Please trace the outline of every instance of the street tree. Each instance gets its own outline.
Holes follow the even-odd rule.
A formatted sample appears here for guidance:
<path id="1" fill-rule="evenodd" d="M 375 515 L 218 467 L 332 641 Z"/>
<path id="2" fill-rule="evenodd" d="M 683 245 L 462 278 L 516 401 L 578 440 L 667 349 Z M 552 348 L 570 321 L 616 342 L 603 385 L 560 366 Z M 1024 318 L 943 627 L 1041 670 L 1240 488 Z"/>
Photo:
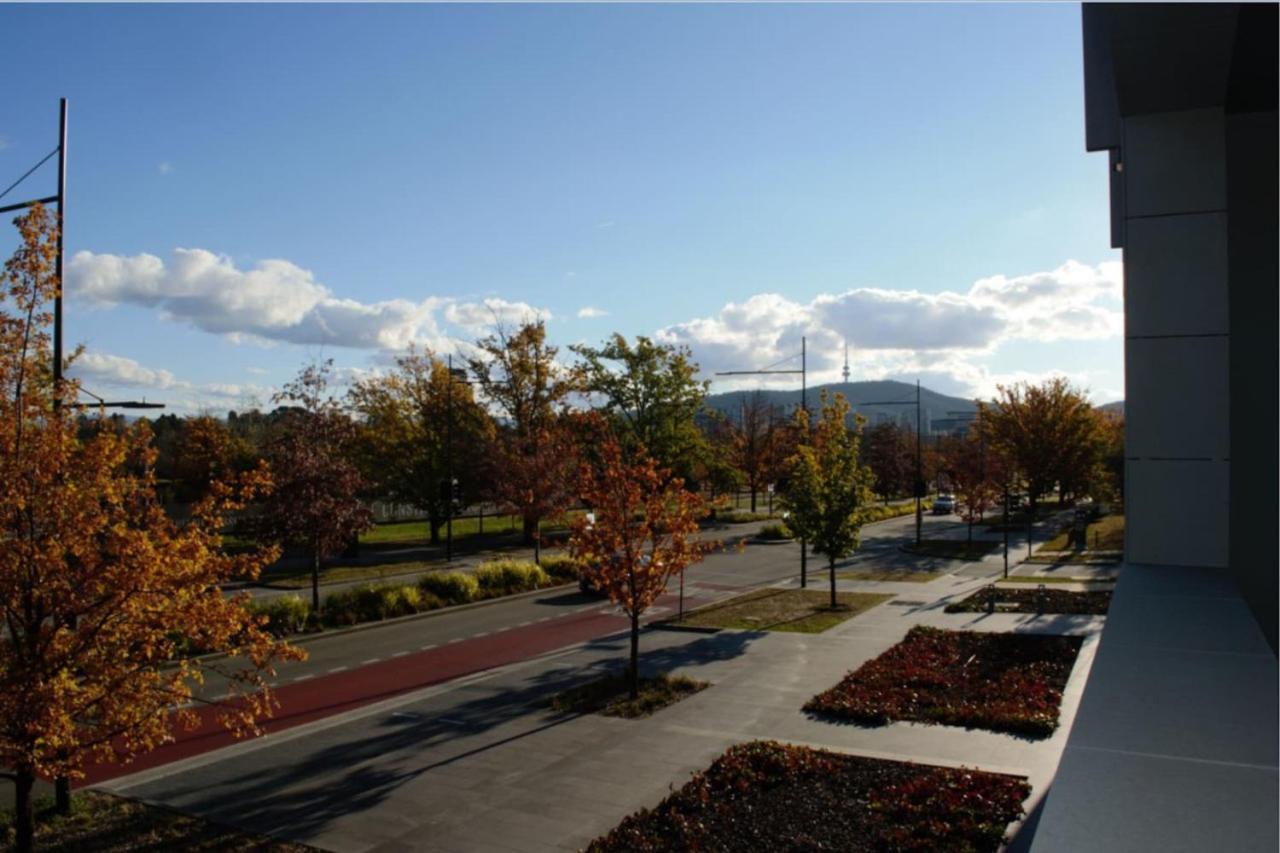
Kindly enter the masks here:
<path id="1" fill-rule="evenodd" d="M 874 476 L 874 490 L 886 504 L 892 498 L 912 494 L 916 474 L 915 441 L 914 431 L 903 427 L 892 421 L 885 421 L 864 429 L 861 444 L 864 464 L 872 469 Z"/>
<path id="2" fill-rule="evenodd" d="M 638 336 L 633 345 L 623 335 L 615 333 L 598 348 L 580 344 L 570 348 L 583 360 L 577 367 L 583 390 L 598 403 L 597 409 L 607 416 L 625 452 L 632 455 L 642 450 L 675 475 L 689 482 L 710 459 L 710 447 L 697 422 L 710 382 L 697 379 L 698 365 L 692 361 L 688 347 L 657 343 L 644 336 Z"/>
<path id="3" fill-rule="evenodd" d="M 1020 383 L 1010 387 L 998 386 L 998 394 L 986 414 L 990 437 L 1015 463 L 1027 485 L 1033 519 L 1039 498 L 1050 491 L 1056 482 L 1062 484 L 1064 491 L 1078 490 L 1081 483 L 1087 483 L 1100 455 L 1099 420 L 1085 394 L 1071 386 L 1065 378 L 1055 377 L 1038 384 Z"/>
<path id="4" fill-rule="evenodd" d="M 803 537 L 816 553 L 826 556 L 830 575 L 830 607 L 837 607 L 835 568 L 836 561 L 852 554 L 860 544 L 861 509 L 872 502 L 873 471 L 859 462 L 860 417 L 852 430 L 846 425 L 851 408 L 841 393 L 831 397 L 823 390 L 816 425 L 792 459 L 787 485 L 782 495 L 784 507 L 789 511 L 788 525 L 798 537 Z M 807 414 L 801 410 L 796 416 L 803 425 Z"/>
<path id="5" fill-rule="evenodd" d="M 394 371 L 360 380 L 351 389 L 349 401 L 362 418 L 358 428 L 359 459 L 364 477 L 378 495 L 427 513 L 430 543 L 438 544 L 440 528 L 456 510 L 449 477 L 457 478 L 463 495 L 474 500 L 481 490 L 486 452 L 496 435 L 495 424 L 485 408 L 476 401 L 471 385 L 450 375 L 446 363 L 429 351 L 420 352 L 411 347 L 407 354 L 396 358 Z"/>
<path id="6" fill-rule="evenodd" d="M 751 511 L 757 511 L 757 496 L 775 481 L 786 458 L 787 446 L 785 424 L 764 393 L 757 390 L 743 396 L 737 422 L 729 421 L 732 430 L 729 457 L 734 467 L 742 473 L 743 479 L 750 493 Z"/>
<path id="7" fill-rule="evenodd" d="M 631 699 L 636 699 L 639 691 L 639 627 L 641 617 L 665 589 L 670 579 L 683 573 L 689 565 L 700 560 L 711 545 L 695 539 L 699 519 L 708 513 L 701 497 L 685 489 L 683 481 L 664 470 L 639 447 L 626 455 L 618 439 L 607 430 L 598 448 L 597 463 L 582 466 L 580 488 L 582 496 L 594 515 L 594 520 L 582 515 L 573 520 L 569 551 L 584 564 L 587 578 L 625 612 L 631 623 L 629 678 Z"/>
<path id="8" fill-rule="evenodd" d="M 568 396 L 577 388 L 576 378 L 557 361 L 558 348 L 547 344 L 544 321 L 527 321 L 514 330 L 496 322 L 493 333 L 475 343 L 475 353 L 466 359 L 473 379 L 484 398 L 496 408 L 501 423 L 488 454 L 490 495 L 504 510 L 521 515 L 524 542 L 540 549 L 539 523 L 544 519 L 562 513 L 572 501 L 570 485 L 576 473 L 570 430 L 563 419 Z"/>
<path id="9" fill-rule="evenodd" d="M 312 611 L 320 611 L 319 576 L 322 561 L 343 552 L 363 532 L 373 527 L 372 513 L 358 497 L 366 484 L 355 463 L 357 426 L 328 392 L 332 360 L 306 366 L 272 400 L 291 404 L 272 431 L 267 444 L 267 457 L 275 483 L 253 522 L 260 540 L 304 547 L 312 560 Z"/>
<path id="10" fill-rule="evenodd" d="M 176 492 L 180 501 L 196 501 L 205 496 L 213 483 L 223 480 L 227 474 L 249 470 L 257 465 L 258 460 L 244 440 L 233 434 L 222 421 L 207 415 L 201 415 L 183 420 L 179 427 L 172 465 L 172 474 L 177 487 Z"/>
<path id="11" fill-rule="evenodd" d="M 989 452 L 981 421 L 975 421 L 973 426 L 962 436 L 947 437 L 939 447 L 940 465 L 946 476 L 955 495 L 957 512 L 967 524 L 967 540 L 972 545 L 974 524 L 982 520 L 986 512 L 998 505 L 1001 496 L 1000 455 L 994 448 Z"/>
<path id="12" fill-rule="evenodd" d="M 48 214 L 38 205 L 17 220 L 22 243 L 0 274 L 0 620 L 0 764 L 16 784 L 16 849 L 28 852 L 33 844 L 32 788 L 35 778 L 80 779 L 88 762 L 126 761 L 171 739 L 174 725 L 195 726 L 200 716 L 189 705 L 193 685 L 211 670 L 225 674 L 234 698 L 219 705 L 221 722 L 240 734 L 253 733 L 275 704 L 264 680 L 278 660 L 302 658 L 302 653 L 272 638 L 246 609 L 247 596 L 225 597 L 220 584 L 237 577 L 254 578 L 272 551 L 230 556 L 219 547 L 223 517 L 270 482 L 261 470 L 217 480 L 182 525 L 167 517 L 157 501 L 150 430 L 145 423 L 119 425 L 102 416 L 98 428 L 81 423 L 72 404 L 79 392 L 74 379 L 52 386 L 49 304 L 61 289 L 53 267 L 58 233 Z M 231 657 L 198 657 L 220 651 Z"/>

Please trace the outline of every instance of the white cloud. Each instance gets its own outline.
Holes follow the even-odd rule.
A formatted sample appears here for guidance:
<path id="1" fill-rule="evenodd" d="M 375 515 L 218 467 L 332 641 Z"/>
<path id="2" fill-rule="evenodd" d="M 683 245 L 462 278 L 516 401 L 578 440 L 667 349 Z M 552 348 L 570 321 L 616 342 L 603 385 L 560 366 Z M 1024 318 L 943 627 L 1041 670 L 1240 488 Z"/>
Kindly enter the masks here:
<path id="1" fill-rule="evenodd" d="M 608 312 L 599 308 L 591 306 L 584 306 L 577 311 L 576 316 L 583 319 L 597 318 L 607 316 Z"/>
<path id="2" fill-rule="evenodd" d="M 798 368 L 802 335 L 808 339 L 808 367 L 810 383 L 839 381 L 844 342 L 848 341 L 856 379 L 921 378 L 935 388 L 953 393 L 990 396 L 998 385 L 1020 380 L 1023 374 L 994 373 L 984 364 L 1005 341 L 1093 340 L 1118 336 L 1122 330 L 1121 293 L 1122 271 L 1118 261 L 1091 266 L 1070 260 L 1055 270 L 1014 277 L 994 276 L 979 280 L 966 292 L 944 291 L 936 294 L 869 288 L 820 295 L 804 304 L 774 293 L 757 294 L 740 303 L 727 303 L 717 314 L 662 328 L 654 336 L 664 342 L 688 345 L 705 373 L 727 370 L 749 370 L 767 367 Z M 717 389 L 794 384 L 794 375 L 720 380 Z M 1082 383 L 1084 375 L 1069 375 L 1073 382 Z M 1044 376 L 1026 374 L 1025 379 L 1038 380 Z"/>
<path id="3" fill-rule="evenodd" d="M 157 171 L 162 175 L 170 175 L 173 171 L 173 167 L 171 163 L 167 161 L 162 161 L 157 166 Z"/>
<path id="4" fill-rule="evenodd" d="M 164 317 L 231 339 L 399 351 L 414 342 L 441 351 L 454 348 L 437 321 L 437 312 L 469 334 L 476 334 L 496 320 L 515 323 L 534 316 L 549 317 L 549 313 L 523 303 L 491 298 L 477 304 L 431 296 L 419 302 L 397 299 L 368 303 L 337 297 L 308 271 L 286 260 L 263 260 L 250 269 L 239 269 L 230 258 L 204 250 L 179 248 L 173 251 L 168 264 L 153 255 L 122 256 L 81 251 L 73 256 L 67 270 L 68 293 L 94 307 L 131 304 L 158 308 Z"/>
<path id="5" fill-rule="evenodd" d="M 187 413 L 259 406 L 271 397 L 276 389 L 254 384 L 220 383 L 195 383 L 177 378 L 168 370 L 147 367 L 130 358 L 99 352 L 85 352 L 75 360 L 68 372 L 68 376 L 79 380 L 86 390 L 100 396 L 107 396 L 106 391 L 163 403 L 167 410 Z"/>

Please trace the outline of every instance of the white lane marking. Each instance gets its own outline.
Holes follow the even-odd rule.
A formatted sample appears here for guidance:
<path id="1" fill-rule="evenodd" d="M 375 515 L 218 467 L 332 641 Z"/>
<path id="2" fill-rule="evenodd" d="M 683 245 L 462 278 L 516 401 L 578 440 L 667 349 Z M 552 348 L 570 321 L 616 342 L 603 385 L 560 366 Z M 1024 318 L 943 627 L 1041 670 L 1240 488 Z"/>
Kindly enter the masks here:
<path id="1" fill-rule="evenodd" d="M 553 616 L 544 616 L 537 620 L 539 622 L 544 622 L 550 620 L 554 618 Z"/>
<path id="2" fill-rule="evenodd" d="M 459 637 L 460 638 L 454 638 L 447 641 L 447 644 L 452 644 L 457 643 L 462 641 L 464 639 Z"/>
<path id="3" fill-rule="evenodd" d="M 327 672 L 331 673 L 335 673 L 347 670 L 348 667 L 344 665 L 345 666 L 340 666 L 332 668 Z"/>
<path id="4" fill-rule="evenodd" d="M 307 674 L 303 675 L 300 675 L 293 678 L 293 682 L 297 682 L 309 679 L 315 676 L 312 674 Z"/>
<path id="5" fill-rule="evenodd" d="M 420 651 L 424 651 L 433 649 L 437 647 L 437 644 L 429 644 L 420 647 Z"/>
<path id="6" fill-rule="evenodd" d="M 525 627 L 533 624 L 533 620 L 530 620 L 518 623 L 516 627 Z"/>
<path id="7" fill-rule="evenodd" d="M 381 658 L 374 658 L 363 661 L 361 665 L 368 665 L 380 662 Z"/>
<path id="8" fill-rule="evenodd" d="M 399 651 L 392 654 L 391 657 L 396 658 L 410 654 L 408 650 L 403 651 Z"/>
<path id="9" fill-rule="evenodd" d="M 483 637 L 489 635 L 490 631 L 482 631 L 471 635 L 471 639 Z"/>
<path id="10" fill-rule="evenodd" d="M 465 721 L 448 718 L 440 717 L 438 721 L 453 725 L 468 725 Z"/>

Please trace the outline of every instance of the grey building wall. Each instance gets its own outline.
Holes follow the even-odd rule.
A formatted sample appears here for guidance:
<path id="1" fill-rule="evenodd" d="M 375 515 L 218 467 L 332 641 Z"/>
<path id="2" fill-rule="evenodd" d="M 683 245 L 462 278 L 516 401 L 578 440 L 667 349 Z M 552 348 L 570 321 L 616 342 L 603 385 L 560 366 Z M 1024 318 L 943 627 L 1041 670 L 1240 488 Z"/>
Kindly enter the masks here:
<path id="1" fill-rule="evenodd" d="M 1277 676 L 1277 387 L 1277 288 L 1277 26 L 1277 5 L 1086 5 L 1083 12 L 1087 148 L 1109 153 L 1113 244 L 1124 248 L 1126 324 L 1126 560 L 1075 722 L 1032 842 L 1032 853 L 1079 851 L 1273 851 L 1280 847 Z"/>

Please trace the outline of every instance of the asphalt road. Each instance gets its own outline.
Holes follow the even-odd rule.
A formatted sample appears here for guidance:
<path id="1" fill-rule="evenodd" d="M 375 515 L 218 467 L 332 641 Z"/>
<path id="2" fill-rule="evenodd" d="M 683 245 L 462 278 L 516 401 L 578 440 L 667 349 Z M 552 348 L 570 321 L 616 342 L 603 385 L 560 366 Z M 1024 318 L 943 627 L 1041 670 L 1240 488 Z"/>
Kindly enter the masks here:
<path id="1" fill-rule="evenodd" d="M 281 707 L 264 728 L 276 732 L 402 694 L 627 630 L 628 622 L 607 600 L 563 589 L 476 606 L 380 623 L 349 632 L 296 639 L 309 654 L 307 661 L 283 664 L 271 682 Z M 715 551 L 685 573 L 685 607 L 696 607 L 753 588 L 786 581 L 800 575 L 799 544 L 752 544 Z M 913 515 L 865 526 L 860 552 L 837 566 L 909 567 L 972 576 L 995 574 L 1001 569 L 998 555 L 976 564 L 907 554 L 899 548 L 914 539 Z M 203 720 L 195 731 L 178 732 L 176 742 L 151 753 L 127 768 L 111 764 L 89 769 L 90 784 L 216 749 L 233 742 L 217 722 L 217 713 L 227 691 L 227 681 L 213 674 L 198 692 L 195 705 Z M 954 516 L 924 516 L 924 537 L 962 539 L 967 535 L 966 525 Z M 674 583 L 646 616 L 646 621 L 670 616 L 679 604 Z M 707 533 L 727 542 L 750 536 L 760 525 L 735 525 Z M 808 564 L 812 584 L 825 581 L 825 559 L 811 555 Z M 1025 537 L 1011 535 L 1011 547 L 1025 547 Z M 977 538 L 998 539 L 1000 535 L 974 531 Z"/>

